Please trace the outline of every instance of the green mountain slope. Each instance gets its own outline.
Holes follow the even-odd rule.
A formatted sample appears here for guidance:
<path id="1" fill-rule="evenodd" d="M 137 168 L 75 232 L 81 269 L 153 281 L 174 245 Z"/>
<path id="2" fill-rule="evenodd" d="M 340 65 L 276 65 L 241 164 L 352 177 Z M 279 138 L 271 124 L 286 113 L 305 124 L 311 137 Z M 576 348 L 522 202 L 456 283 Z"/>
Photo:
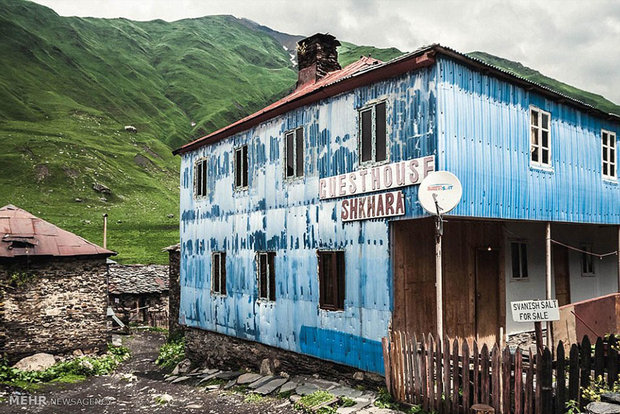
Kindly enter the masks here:
<path id="1" fill-rule="evenodd" d="M 512 61 L 483 52 L 476 51 L 467 54 L 468 56 L 482 60 L 484 62 L 536 83 L 547 87 L 570 97 L 591 105 L 596 108 L 609 113 L 620 114 L 620 106 L 604 98 L 603 96 L 582 90 L 546 76 L 537 71 L 523 65 L 521 63 Z"/>

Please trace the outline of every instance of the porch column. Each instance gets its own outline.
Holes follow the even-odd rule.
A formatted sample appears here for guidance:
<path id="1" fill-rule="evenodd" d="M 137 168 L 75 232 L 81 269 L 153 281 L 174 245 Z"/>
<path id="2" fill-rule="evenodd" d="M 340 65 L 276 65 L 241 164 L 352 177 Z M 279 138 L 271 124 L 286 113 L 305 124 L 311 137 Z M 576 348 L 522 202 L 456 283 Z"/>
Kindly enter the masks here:
<path id="1" fill-rule="evenodd" d="M 551 266 L 551 224 L 549 221 L 546 225 L 546 237 L 545 260 L 546 289 L 546 299 L 551 301 L 552 297 L 552 290 L 551 273 L 552 275 Z M 546 322 L 547 333 L 546 338 L 547 347 L 552 348 L 551 334 L 551 330 L 552 322 Z"/>

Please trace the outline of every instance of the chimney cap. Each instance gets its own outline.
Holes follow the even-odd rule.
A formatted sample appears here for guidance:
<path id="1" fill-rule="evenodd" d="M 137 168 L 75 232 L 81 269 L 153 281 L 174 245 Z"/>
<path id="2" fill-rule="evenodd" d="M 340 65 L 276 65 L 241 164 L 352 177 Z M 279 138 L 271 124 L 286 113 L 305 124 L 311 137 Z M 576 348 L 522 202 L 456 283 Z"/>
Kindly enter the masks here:
<path id="1" fill-rule="evenodd" d="M 327 44 L 331 43 L 335 46 L 340 46 L 341 44 L 336 38 L 336 37 L 328 33 L 317 33 L 313 35 L 305 38 L 297 42 L 298 45 L 302 45 L 317 42 L 323 43 L 327 43 Z"/>

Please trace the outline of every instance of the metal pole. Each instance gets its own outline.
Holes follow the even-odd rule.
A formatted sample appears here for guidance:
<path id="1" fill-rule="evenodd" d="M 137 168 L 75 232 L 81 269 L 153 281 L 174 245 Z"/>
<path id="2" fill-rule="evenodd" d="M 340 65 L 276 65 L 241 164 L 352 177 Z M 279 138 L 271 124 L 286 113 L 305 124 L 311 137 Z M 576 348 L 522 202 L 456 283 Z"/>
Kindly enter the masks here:
<path id="1" fill-rule="evenodd" d="M 108 215 L 109 214 L 105 213 L 103 215 L 104 224 L 103 229 L 103 248 L 106 249 L 107 249 L 107 219 Z"/>
<path id="2" fill-rule="evenodd" d="M 552 295 L 551 291 L 552 287 L 551 276 L 551 236 L 551 224 L 549 221 L 546 225 L 546 240 L 545 257 L 546 261 L 545 265 L 546 285 L 546 299 L 551 301 Z M 551 335 L 551 321 L 546 323 L 547 330 L 546 341 L 547 345 L 550 349 L 552 348 Z"/>
<path id="3" fill-rule="evenodd" d="M 437 323 L 437 331 L 438 339 L 443 339 L 443 314 L 442 281 L 442 240 L 441 217 L 437 215 L 436 222 L 436 293 L 436 309 L 437 313 L 436 317 Z"/>

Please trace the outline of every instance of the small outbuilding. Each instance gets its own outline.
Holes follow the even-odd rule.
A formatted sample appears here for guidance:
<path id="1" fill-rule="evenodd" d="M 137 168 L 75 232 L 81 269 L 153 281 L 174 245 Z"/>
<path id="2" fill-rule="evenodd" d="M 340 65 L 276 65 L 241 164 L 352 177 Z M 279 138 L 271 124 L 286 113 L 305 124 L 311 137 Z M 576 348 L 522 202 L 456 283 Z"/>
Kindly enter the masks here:
<path id="1" fill-rule="evenodd" d="M 103 348 L 107 342 L 106 311 L 107 299 L 106 294 L 107 258 L 117 253 L 103 248 L 12 205 L 0 208 L 0 355 L 7 357 L 10 362 L 38 352 L 63 353 L 76 349 L 87 351 L 96 351 Z"/>

